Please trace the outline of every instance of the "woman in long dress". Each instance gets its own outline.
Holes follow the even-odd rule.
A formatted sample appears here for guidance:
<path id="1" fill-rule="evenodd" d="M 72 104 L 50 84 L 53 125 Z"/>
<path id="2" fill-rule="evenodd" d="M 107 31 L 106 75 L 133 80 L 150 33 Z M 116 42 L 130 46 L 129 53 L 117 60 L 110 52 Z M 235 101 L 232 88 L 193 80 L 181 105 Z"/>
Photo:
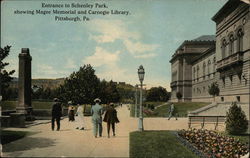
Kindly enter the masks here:
<path id="1" fill-rule="evenodd" d="M 115 136 L 115 123 L 119 123 L 118 117 L 117 116 L 117 112 L 115 108 L 114 109 L 114 104 L 112 103 L 111 102 L 109 107 L 108 105 L 104 118 L 104 120 L 102 121 L 107 122 L 107 126 L 108 138 L 110 137 L 110 125 L 112 126 L 113 136 Z"/>
<path id="2" fill-rule="evenodd" d="M 83 107 L 82 106 L 78 104 L 78 106 L 76 114 L 76 127 L 77 125 L 76 129 L 84 130 L 84 120 Z"/>

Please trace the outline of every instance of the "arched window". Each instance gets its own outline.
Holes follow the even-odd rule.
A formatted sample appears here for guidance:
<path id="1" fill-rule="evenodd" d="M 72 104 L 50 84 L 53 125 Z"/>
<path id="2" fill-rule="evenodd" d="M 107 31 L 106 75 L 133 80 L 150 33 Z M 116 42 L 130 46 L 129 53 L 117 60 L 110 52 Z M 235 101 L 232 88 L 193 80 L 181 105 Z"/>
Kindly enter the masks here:
<path id="1" fill-rule="evenodd" d="M 238 38 L 237 43 L 237 51 L 243 51 L 243 36 L 244 34 L 243 29 L 239 29 L 237 33 L 237 38 L 238 36 L 237 40 Z"/>
<path id="2" fill-rule="evenodd" d="M 226 46 L 227 44 L 226 39 L 223 39 L 221 46 L 222 58 L 222 59 L 226 57 Z"/>
<path id="3" fill-rule="evenodd" d="M 234 50 L 234 37 L 232 33 L 229 38 L 229 42 L 230 40 L 229 45 L 229 55 L 233 54 Z"/>

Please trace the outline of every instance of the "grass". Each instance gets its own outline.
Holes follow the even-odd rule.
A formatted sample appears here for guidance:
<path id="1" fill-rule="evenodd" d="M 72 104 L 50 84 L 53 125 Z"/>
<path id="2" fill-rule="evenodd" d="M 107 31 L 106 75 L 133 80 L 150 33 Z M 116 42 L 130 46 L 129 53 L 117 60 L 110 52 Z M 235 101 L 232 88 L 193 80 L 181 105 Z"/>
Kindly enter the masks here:
<path id="1" fill-rule="evenodd" d="M 134 158 L 137 157 L 157 157 L 176 158 L 199 158 L 180 143 L 176 137 L 169 131 L 147 131 L 139 132 L 137 131 L 135 132 L 130 133 L 130 157 Z"/>
<path id="2" fill-rule="evenodd" d="M 35 109 L 51 109 L 53 104 L 53 102 L 36 101 L 35 101 L 32 101 L 32 107 Z M 2 110 L 15 110 L 17 103 L 17 101 L 3 101 L 1 102 L 0 103 L 1 108 L 2 106 Z"/>
<path id="3" fill-rule="evenodd" d="M 1 137 L 1 141 L 2 145 L 6 144 L 11 142 L 22 138 L 32 133 L 25 131 L 12 131 L 6 130 L 2 130 L 0 131 Z"/>
<path id="4" fill-rule="evenodd" d="M 182 102 L 178 103 L 174 103 L 176 110 L 177 108 L 178 113 L 178 117 L 187 117 L 188 112 L 191 111 L 198 109 L 205 106 L 209 105 L 211 103 L 194 102 Z M 172 103 L 168 103 L 168 104 L 161 106 L 158 108 L 154 110 L 152 114 L 145 114 L 144 112 L 144 117 L 167 117 L 169 114 L 169 107 L 171 104 Z M 134 103 L 133 105 L 132 103 L 131 108 L 131 116 L 134 117 L 135 113 Z M 156 103 L 149 102 L 155 106 L 160 105 L 165 103 L 163 102 L 154 102 Z M 136 111 L 139 112 L 139 110 Z M 139 106 L 138 107 L 139 109 Z"/>

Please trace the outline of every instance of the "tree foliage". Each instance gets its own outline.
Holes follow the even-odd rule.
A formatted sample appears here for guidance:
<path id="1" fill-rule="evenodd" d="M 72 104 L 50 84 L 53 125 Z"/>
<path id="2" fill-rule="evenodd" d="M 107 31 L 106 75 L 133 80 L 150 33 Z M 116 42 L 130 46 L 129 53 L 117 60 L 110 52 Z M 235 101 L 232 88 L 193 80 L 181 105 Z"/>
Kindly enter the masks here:
<path id="1" fill-rule="evenodd" d="M 176 95 L 176 96 L 179 101 L 182 97 L 182 93 L 181 92 L 177 92 Z"/>
<path id="2" fill-rule="evenodd" d="M 64 101 L 67 102 L 67 101 L 71 101 L 74 103 L 84 104 L 88 104 L 92 103 L 95 98 L 99 97 L 100 85 L 100 81 L 95 74 L 95 70 L 93 69 L 91 65 L 84 65 L 76 72 L 74 72 L 65 80 L 64 85 L 59 88 L 59 98 Z"/>
<path id="3" fill-rule="evenodd" d="M 170 96 L 166 89 L 162 87 L 154 87 L 150 88 L 147 92 L 147 93 L 146 97 L 147 101 L 168 101 L 170 97 Z"/>
<path id="4" fill-rule="evenodd" d="M 248 121 L 247 121 L 245 113 L 242 110 L 240 106 L 238 106 L 236 102 L 233 102 L 232 105 L 227 113 L 226 120 L 226 131 L 231 134 L 240 134 L 246 132 L 246 131 L 248 127 Z"/>
<path id="5" fill-rule="evenodd" d="M 4 101 L 7 97 L 7 89 L 9 86 L 9 82 L 10 82 L 12 78 L 11 75 L 14 74 L 15 70 L 12 70 L 8 72 L 9 71 L 5 70 L 5 67 L 9 65 L 9 63 L 3 61 L 9 54 L 11 46 L 7 46 L 2 49 L 1 47 L 0 50 L 0 83 L 1 81 L 0 85 L 0 89 L 2 96 L 3 94 L 3 99 Z"/>
<path id="6" fill-rule="evenodd" d="M 219 95 L 220 91 L 219 87 L 217 83 L 218 82 L 214 82 L 211 84 L 212 85 L 208 87 L 208 90 L 209 94 L 213 96 L 214 97 Z"/>
<path id="7" fill-rule="evenodd" d="M 95 75 L 95 71 L 92 67 L 91 65 L 85 65 L 82 67 L 80 67 L 79 71 L 75 72 L 74 72 L 65 80 L 64 84 L 57 88 L 55 93 L 59 99 L 66 103 L 69 101 L 71 101 L 76 104 L 93 104 L 93 100 L 96 98 L 100 98 L 102 101 L 102 103 L 115 102 L 119 102 L 120 98 L 120 95 L 116 87 L 116 84 L 112 81 L 108 82 L 104 80 L 102 81 Z"/>

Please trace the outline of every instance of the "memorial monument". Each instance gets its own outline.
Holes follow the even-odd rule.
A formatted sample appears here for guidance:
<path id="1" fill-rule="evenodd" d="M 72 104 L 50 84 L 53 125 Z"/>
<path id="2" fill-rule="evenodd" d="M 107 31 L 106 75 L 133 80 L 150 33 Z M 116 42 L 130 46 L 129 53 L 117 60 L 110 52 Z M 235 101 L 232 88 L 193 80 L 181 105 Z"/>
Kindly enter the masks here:
<path id="1" fill-rule="evenodd" d="M 29 49 L 27 48 L 22 48 L 22 50 L 20 54 L 19 55 L 19 68 L 18 87 L 18 103 L 16 108 L 16 112 L 25 115 L 26 120 L 33 120 L 32 114 L 33 108 L 32 110 L 31 99 L 31 65 L 32 57 L 30 56 Z"/>

